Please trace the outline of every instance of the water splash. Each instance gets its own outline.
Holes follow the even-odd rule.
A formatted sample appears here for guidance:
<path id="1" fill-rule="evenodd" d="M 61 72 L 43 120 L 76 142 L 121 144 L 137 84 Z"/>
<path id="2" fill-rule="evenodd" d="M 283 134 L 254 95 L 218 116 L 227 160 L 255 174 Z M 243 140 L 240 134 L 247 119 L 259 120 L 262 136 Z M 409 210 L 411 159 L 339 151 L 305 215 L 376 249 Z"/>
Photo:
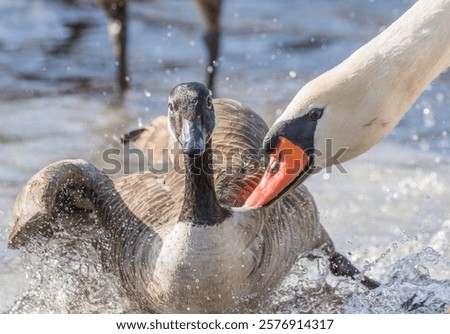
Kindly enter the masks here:
<path id="1" fill-rule="evenodd" d="M 430 247 L 428 247 L 421 252 L 410 255 L 396 262 L 392 267 L 389 274 L 387 283 L 372 291 L 358 292 L 352 295 L 341 310 L 346 313 L 444 313 L 450 304 L 450 280 L 437 280 L 432 278 L 430 274 L 430 268 L 437 270 L 448 271 L 450 266 L 450 261 L 448 261 Z"/>
<path id="2" fill-rule="evenodd" d="M 103 271 L 101 260 L 93 238 L 85 236 L 84 238 L 70 239 L 60 236 L 51 240 L 33 240 L 22 255 L 26 264 L 26 271 L 30 281 L 30 288 L 20 296 L 11 309 L 9 313 L 133 313 L 134 309 L 131 302 L 122 295 L 115 276 Z"/>
<path id="3" fill-rule="evenodd" d="M 341 313 L 344 305 L 349 298 L 357 291 L 368 291 L 359 281 L 344 277 L 336 277 L 330 272 L 328 259 L 322 251 L 315 251 L 312 256 L 300 259 L 292 269 L 290 273 L 268 299 L 267 303 L 263 309 L 264 313 Z"/>
<path id="4" fill-rule="evenodd" d="M 276 290 L 271 295 L 261 311 L 265 313 L 395 313 L 445 313 L 450 304 L 450 280 L 437 280 L 432 278 L 430 274 L 431 269 L 449 272 L 450 262 L 429 247 L 418 253 L 410 255 L 397 261 L 389 270 L 387 283 L 374 290 L 368 290 L 356 280 L 333 276 L 328 269 L 329 264 L 327 259 L 319 254 L 314 260 L 302 259 L 295 265 L 291 272 Z"/>
<path id="5" fill-rule="evenodd" d="M 281 285 L 269 293 L 267 300 L 260 304 L 258 310 L 245 310 L 250 313 L 432 313 L 444 313 L 450 304 L 450 280 L 436 280 L 431 277 L 429 269 L 447 271 L 450 267 L 450 262 L 429 247 L 422 251 L 398 260 L 389 270 L 387 282 L 378 288 L 369 291 L 357 280 L 334 276 L 330 273 L 328 258 L 320 251 L 316 251 L 311 257 L 299 259 Z M 93 238 L 70 239 L 58 238 L 47 241 L 35 241 L 24 254 L 31 283 L 29 288 L 16 302 L 10 313 L 136 313 L 140 310 L 122 294 L 116 278 L 102 269 L 101 260 Z"/>

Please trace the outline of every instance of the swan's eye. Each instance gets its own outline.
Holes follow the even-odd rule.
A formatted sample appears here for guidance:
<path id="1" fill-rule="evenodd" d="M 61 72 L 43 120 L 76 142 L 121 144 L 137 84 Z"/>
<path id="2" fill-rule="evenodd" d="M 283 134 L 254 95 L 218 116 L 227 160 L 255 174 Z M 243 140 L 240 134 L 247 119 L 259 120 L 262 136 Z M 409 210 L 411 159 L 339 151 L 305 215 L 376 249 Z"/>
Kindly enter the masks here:
<path id="1" fill-rule="evenodd" d="M 310 119 L 314 121 L 316 121 L 322 117 L 323 113 L 324 110 L 319 108 L 314 108 L 310 110 L 308 114 Z"/>
<path id="2" fill-rule="evenodd" d="M 213 103 L 212 105 L 212 100 L 209 96 L 207 100 L 207 107 L 208 109 L 212 109 Z"/>

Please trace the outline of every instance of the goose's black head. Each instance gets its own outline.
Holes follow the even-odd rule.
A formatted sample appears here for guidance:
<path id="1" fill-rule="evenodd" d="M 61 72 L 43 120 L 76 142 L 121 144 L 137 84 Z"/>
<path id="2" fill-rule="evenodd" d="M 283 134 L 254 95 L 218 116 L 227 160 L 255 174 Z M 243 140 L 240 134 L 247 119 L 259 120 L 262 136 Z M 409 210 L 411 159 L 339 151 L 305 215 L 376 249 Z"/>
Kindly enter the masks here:
<path id="1" fill-rule="evenodd" d="M 203 154 L 210 139 L 217 125 L 217 116 L 212 101 L 211 93 L 205 85 L 195 82 L 181 84 L 172 89 L 169 96 L 168 107 L 169 130 L 180 144 L 184 154 L 191 156 Z"/>

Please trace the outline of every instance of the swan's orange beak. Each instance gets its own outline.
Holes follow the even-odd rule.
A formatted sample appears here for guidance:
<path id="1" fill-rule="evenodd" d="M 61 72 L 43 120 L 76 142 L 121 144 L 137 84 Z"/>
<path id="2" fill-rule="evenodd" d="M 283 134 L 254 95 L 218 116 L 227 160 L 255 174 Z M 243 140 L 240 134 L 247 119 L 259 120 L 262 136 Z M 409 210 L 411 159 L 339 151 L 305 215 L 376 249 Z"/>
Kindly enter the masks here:
<path id="1" fill-rule="evenodd" d="M 267 206 L 271 204 L 277 199 L 281 197 L 292 187 L 299 183 L 308 168 L 309 160 L 308 156 L 301 148 L 285 138 L 280 136 L 274 152 L 270 154 L 270 160 L 269 165 L 259 184 L 254 190 L 245 203 L 246 206 L 257 207 Z"/>

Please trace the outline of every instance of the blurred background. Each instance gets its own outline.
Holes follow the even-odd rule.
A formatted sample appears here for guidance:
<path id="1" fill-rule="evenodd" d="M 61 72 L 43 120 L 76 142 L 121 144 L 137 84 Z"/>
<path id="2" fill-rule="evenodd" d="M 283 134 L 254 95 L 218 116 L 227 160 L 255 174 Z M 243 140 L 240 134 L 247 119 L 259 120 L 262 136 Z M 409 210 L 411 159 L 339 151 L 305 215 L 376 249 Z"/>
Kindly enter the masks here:
<path id="1" fill-rule="evenodd" d="M 189 0 L 130 0 L 128 8 L 128 91 L 119 99 L 116 77 L 117 63 L 114 57 L 112 42 L 108 35 L 108 16 L 93 0 L 0 0 L 0 312 L 7 312 L 30 287 L 30 265 L 20 252 L 7 250 L 14 199 L 29 178 L 46 165 L 59 159 L 82 158 L 102 168 L 101 152 L 108 147 L 119 147 L 118 139 L 121 134 L 144 124 L 166 111 L 168 91 L 180 82 L 205 81 L 208 56 L 203 40 L 206 24 L 197 8 Z M 336 169 L 310 177 L 306 184 L 316 198 L 323 223 L 335 242 L 338 250 L 345 254 L 359 267 L 369 270 L 368 274 L 389 284 L 382 296 L 401 294 L 397 307 L 383 304 L 379 295 L 359 295 L 342 307 L 345 312 L 402 312 L 406 302 L 425 312 L 438 312 L 450 304 L 450 168 L 450 120 L 450 74 L 448 70 L 432 83 L 389 137 L 366 154 L 344 165 L 348 173 L 342 174 Z M 214 92 L 215 97 L 233 98 L 252 108 L 271 125 L 304 83 L 336 65 L 390 24 L 415 2 L 411 0 L 307 0 L 253 1 L 223 0 L 220 22 L 221 40 Z M 325 312 L 336 311 L 336 306 L 301 308 L 297 274 L 293 272 L 278 293 L 277 307 L 268 310 Z M 408 278 L 411 290 L 399 289 L 393 282 L 398 275 Z"/>

